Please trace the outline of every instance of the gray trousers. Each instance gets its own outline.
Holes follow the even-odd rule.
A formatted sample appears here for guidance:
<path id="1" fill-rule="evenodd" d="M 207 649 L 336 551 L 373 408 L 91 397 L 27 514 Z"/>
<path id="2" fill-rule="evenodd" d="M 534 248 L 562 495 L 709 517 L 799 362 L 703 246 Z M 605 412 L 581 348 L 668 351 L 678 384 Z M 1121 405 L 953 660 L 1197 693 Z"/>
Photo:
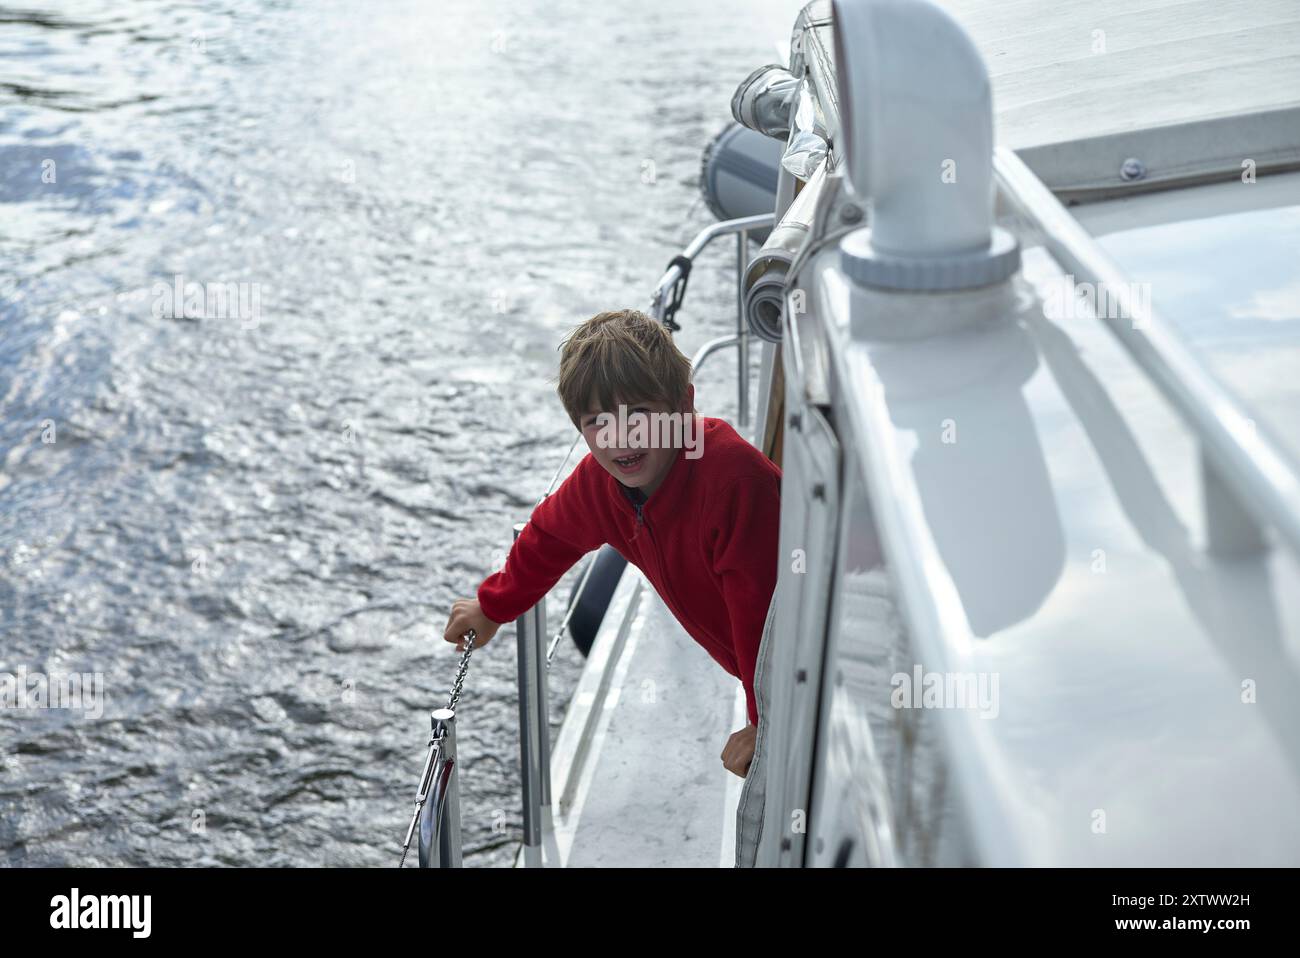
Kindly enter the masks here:
<path id="1" fill-rule="evenodd" d="M 754 684 L 758 721 L 754 754 L 738 801 L 736 828 L 736 856 L 735 867 L 754 867 L 763 825 L 766 786 L 765 739 L 770 725 L 768 716 L 770 696 L 766 680 L 767 665 L 771 657 L 772 643 L 771 639 L 774 628 L 776 603 L 775 590 L 765 622 L 756 663 Z"/>

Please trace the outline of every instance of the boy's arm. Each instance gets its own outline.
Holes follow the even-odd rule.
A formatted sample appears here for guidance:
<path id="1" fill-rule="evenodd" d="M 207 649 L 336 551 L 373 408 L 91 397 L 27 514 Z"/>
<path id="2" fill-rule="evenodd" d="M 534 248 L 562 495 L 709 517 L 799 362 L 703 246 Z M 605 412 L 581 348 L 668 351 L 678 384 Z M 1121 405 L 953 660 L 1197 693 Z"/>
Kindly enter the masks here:
<path id="1" fill-rule="evenodd" d="M 756 725 L 758 720 L 754 682 L 754 675 L 760 642 L 777 579 L 779 539 L 780 480 L 773 476 L 755 476 L 738 479 L 724 491 L 714 520 L 713 567 L 720 579 L 731 625 L 735 654 L 745 692 L 749 722 Z"/>
<path id="2" fill-rule="evenodd" d="M 476 592 L 481 612 L 495 623 L 510 622 L 529 609 L 584 555 L 602 545 L 606 541 L 598 519 L 599 513 L 592 467 L 600 468 L 588 455 L 564 482 L 535 508 L 528 522 L 514 542 L 503 568 L 485 579 Z"/>

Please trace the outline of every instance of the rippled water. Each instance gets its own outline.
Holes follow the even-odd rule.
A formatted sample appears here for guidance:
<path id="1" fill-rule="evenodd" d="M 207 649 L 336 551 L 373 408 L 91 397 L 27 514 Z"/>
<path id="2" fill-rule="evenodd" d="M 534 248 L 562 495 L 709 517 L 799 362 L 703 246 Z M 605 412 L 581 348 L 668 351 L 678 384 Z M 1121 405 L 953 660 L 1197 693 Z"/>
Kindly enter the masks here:
<path id="1" fill-rule="evenodd" d="M 0 711 L 0 862 L 11 864 L 394 864 L 423 758 L 428 709 L 444 700 L 457 656 L 439 637 L 452 598 L 470 593 L 543 489 L 572 435 L 550 382 L 562 333 L 599 309 L 644 304 L 663 264 L 710 216 L 695 197 L 700 149 L 724 123 L 733 86 L 785 44 L 798 2 L 461 3 L 224 2 L 79 2 L 0 10 L 0 672 L 103 672 L 105 714 Z M 513 631 L 504 631 L 472 664 L 459 725 L 467 863 L 505 864 L 519 830 Z M 733 324 L 730 247 L 707 256 L 693 277 L 679 341 L 688 352 Z M 702 373 L 698 408 L 727 416 L 734 408 L 732 362 Z M 163 290 L 179 283 L 230 284 L 245 298 L 172 308 Z M 551 681 L 558 714 L 581 660 L 566 646 Z"/>

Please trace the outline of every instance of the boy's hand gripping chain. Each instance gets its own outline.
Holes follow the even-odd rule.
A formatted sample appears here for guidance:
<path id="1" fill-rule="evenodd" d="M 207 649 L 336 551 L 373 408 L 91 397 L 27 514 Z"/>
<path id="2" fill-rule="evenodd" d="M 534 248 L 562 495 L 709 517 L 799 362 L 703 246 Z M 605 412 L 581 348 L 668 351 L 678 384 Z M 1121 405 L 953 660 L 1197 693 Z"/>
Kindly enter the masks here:
<path id="1" fill-rule="evenodd" d="M 443 726 L 436 718 L 432 722 L 432 727 L 429 743 L 429 748 L 415 802 L 415 809 L 403 844 L 399 868 L 403 867 L 420 815 L 429 793 L 442 744 Z M 446 710 L 454 713 L 462 690 L 469 660 L 473 649 L 476 636 L 475 630 L 471 629 L 465 633 L 465 646 L 448 702 Z"/>

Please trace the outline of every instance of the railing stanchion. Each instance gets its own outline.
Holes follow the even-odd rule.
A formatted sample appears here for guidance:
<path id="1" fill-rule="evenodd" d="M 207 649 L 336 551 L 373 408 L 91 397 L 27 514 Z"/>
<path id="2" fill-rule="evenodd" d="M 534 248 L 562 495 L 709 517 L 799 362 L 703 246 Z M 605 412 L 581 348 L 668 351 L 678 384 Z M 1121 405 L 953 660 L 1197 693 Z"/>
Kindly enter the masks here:
<path id="1" fill-rule="evenodd" d="M 437 825 L 438 833 L 438 868 L 462 868 L 461 827 L 459 809 L 459 780 L 456 749 L 454 711 L 440 710 L 433 714 L 442 724 L 441 766 L 446 770 L 445 792 Z"/>
<path id="2" fill-rule="evenodd" d="M 525 867 L 542 867 L 542 807 L 550 797 L 543 764 L 543 737 L 546 733 L 545 722 L 539 720 L 545 710 L 541 647 L 544 631 L 538 628 L 538 610 L 543 607 L 544 599 L 516 620 L 520 749 L 520 764 L 524 858 Z M 524 522 L 514 526 L 516 540 L 524 527 Z"/>
<path id="3" fill-rule="evenodd" d="M 455 710 L 459 702 L 470 657 L 475 647 L 477 632 L 471 628 L 462 635 L 464 642 L 461 660 L 446 707 L 434 709 L 430 714 L 430 733 L 425 762 L 415 800 L 415 806 L 402 846 L 398 868 L 404 866 L 412 842 L 418 833 L 418 855 L 420 868 L 462 868 L 462 851 L 459 806 L 459 786 L 455 734 Z"/>
<path id="4" fill-rule="evenodd" d="M 542 596 L 529 614 L 533 617 L 533 626 L 530 631 L 534 647 L 533 661 L 537 663 L 536 668 L 537 672 L 536 679 L 538 692 L 535 698 L 535 717 L 538 733 L 538 742 L 541 771 L 539 797 L 543 815 L 542 824 L 544 829 L 550 826 L 549 815 L 552 803 L 551 778 L 551 758 L 549 716 L 549 685 L 548 676 L 546 596 Z"/>
<path id="5" fill-rule="evenodd" d="M 742 229 L 737 235 L 737 251 L 736 274 L 737 308 L 738 404 L 737 424 L 743 430 L 747 429 L 749 424 L 749 353 L 748 326 L 745 313 L 744 282 L 748 249 L 748 229 Z"/>

